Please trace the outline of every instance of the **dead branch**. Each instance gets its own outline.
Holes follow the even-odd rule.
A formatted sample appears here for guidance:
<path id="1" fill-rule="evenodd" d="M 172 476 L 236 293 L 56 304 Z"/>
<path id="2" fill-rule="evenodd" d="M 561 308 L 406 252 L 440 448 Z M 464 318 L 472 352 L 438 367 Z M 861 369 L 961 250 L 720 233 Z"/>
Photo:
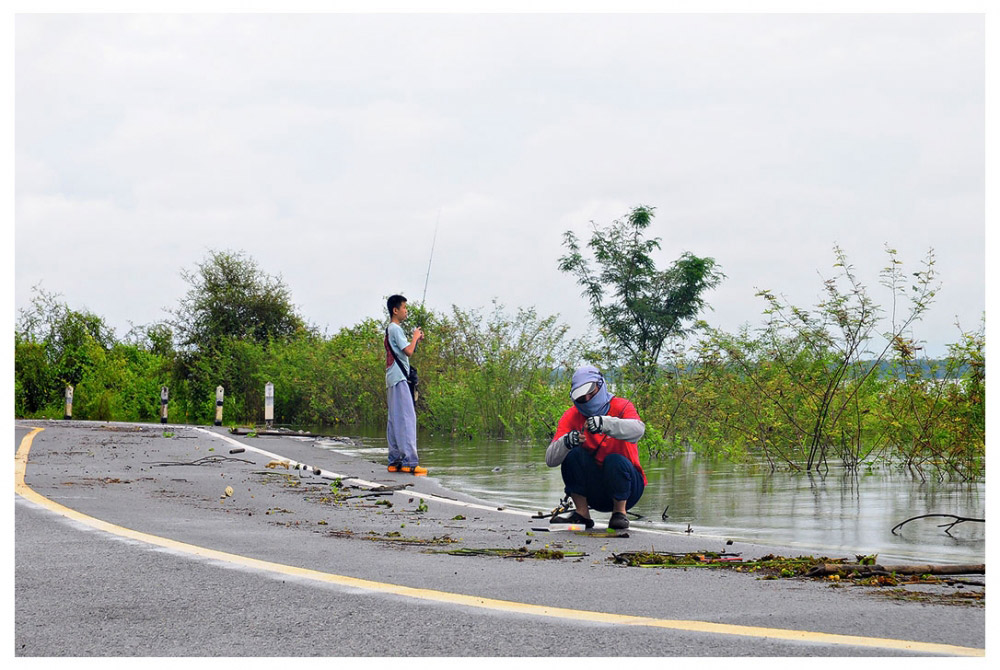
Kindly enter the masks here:
<path id="1" fill-rule="evenodd" d="M 156 467 L 163 466 L 197 466 L 227 462 L 239 462 L 253 464 L 255 462 L 244 459 L 234 458 L 219 455 L 203 457 L 189 462 L 170 461 L 164 462 L 146 462 L 146 464 Z"/>
<path id="2" fill-rule="evenodd" d="M 837 564 L 820 564 L 815 566 L 806 573 L 806 577 L 815 577 L 819 576 L 857 574 L 862 576 L 875 575 L 886 575 L 893 574 L 922 575 L 926 574 L 937 575 L 985 574 L 985 564 L 955 565 L 885 565 Z"/>
<path id="3" fill-rule="evenodd" d="M 905 524 L 918 519 L 934 517 L 945 517 L 954 519 L 956 520 L 950 523 L 940 524 L 938 527 L 946 528 L 945 533 L 948 534 L 952 527 L 960 523 L 968 521 L 974 522 L 985 523 L 985 519 L 963 517 L 950 514 L 926 514 L 913 517 L 902 522 L 896 525 L 891 531 L 895 536 L 897 530 Z"/>
<path id="4" fill-rule="evenodd" d="M 267 436 L 290 437 L 321 438 L 346 444 L 352 444 L 353 442 L 350 438 L 312 433 L 303 431 L 297 431 L 276 429 L 276 430 L 248 428 L 237 428 L 235 427 L 230 429 L 230 434 L 241 436 Z"/>
<path id="5" fill-rule="evenodd" d="M 345 501 L 347 499 L 386 496 L 391 495 L 396 492 L 404 491 L 408 487 L 414 486 L 410 483 L 397 485 L 385 485 L 372 488 L 361 488 L 359 489 L 365 492 L 342 496 Z M 348 488 L 358 488 L 360 487 L 345 487 Z"/>

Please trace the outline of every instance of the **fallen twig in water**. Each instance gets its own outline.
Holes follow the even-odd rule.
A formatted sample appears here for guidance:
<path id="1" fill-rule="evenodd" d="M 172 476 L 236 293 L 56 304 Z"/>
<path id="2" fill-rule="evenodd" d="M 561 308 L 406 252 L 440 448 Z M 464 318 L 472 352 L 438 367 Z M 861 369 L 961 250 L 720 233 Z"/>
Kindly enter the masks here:
<path id="1" fill-rule="evenodd" d="M 952 527 L 960 523 L 968 521 L 974 522 L 985 523 L 985 519 L 963 517 L 950 514 L 926 514 L 910 518 L 898 524 L 890 530 L 895 536 L 897 531 L 905 524 L 918 519 L 937 517 L 945 517 L 954 519 L 956 520 L 950 523 L 941 524 L 937 527 L 946 527 L 945 533 L 948 534 Z"/>

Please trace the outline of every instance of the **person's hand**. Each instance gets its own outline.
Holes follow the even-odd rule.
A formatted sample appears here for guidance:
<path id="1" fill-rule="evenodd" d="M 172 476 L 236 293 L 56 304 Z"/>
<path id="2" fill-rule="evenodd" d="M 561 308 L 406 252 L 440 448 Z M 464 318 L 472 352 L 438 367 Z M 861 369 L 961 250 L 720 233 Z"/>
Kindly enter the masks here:
<path id="1" fill-rule="evenodd" d="M 568 433 L 564 438 L 564 443 L 567 448 L 570 449 L 580 446 L 583 442 L 582 434 L 578 431 L 575 430 Z"/>
<path id="2" fill-rule="evenodd" d="M 416 327 L 413 332 L 414 342 L 418 342 L 424 338 L 424 336 L 421 327 Z"/>
<path id="3" fill-rule="evenodd" d="M 586 430 L 591 433 L 598 434 L 603 432 L 603 416 L 593 416 L 586 419 Z"/>

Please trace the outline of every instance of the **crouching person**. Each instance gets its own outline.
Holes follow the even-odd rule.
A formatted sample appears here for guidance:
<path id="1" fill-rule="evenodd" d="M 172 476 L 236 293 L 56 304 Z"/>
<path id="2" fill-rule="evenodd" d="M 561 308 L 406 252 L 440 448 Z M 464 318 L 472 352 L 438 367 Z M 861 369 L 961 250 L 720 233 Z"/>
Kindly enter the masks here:
<path id="1" fill-rule="evenodd" d="M 636 442 L 643 436 L 645 427 L 634 406 L 629 400 L 611 395 L 600 372 L 592 366 L 578 368 L 572 377 L 571 396 L 573 404 L 560 419 L 555 435 L 546 452 L 546 464 L 550 467 L 560 466 L 566 494 L 574 501 L 574 512 L 551 518 L 551 524 L 576 523 L 592 528 L 591 510 L 612 513 L 607 527 L 614 529 L 624 529 L 629 527 L 626 511 L 635 505 L 643 493 L 647 480 L 639 461 Z"/>

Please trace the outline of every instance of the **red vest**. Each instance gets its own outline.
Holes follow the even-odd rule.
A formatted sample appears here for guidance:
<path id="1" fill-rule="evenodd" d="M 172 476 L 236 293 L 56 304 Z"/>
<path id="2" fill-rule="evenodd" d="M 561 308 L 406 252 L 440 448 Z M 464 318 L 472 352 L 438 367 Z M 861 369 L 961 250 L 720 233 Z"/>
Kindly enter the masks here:
<path id="1" fill-rule="evenodd" d="M 643 478 L 644 484 L 648 483 L 644 472 L 639 461 L 637 445 L 631 442 L 627 442 L 605 435 L 596 435 L 584 431 L 586 418 L 574 405 L 565 412 L 559 422 L 553 440 L 561 437 L 574 430 L 580 431 L 585 439 L 581 447 L 595 452 L 595 461 L 602 466 L 607 455 L 615 453 L 625 456 L 639 471 Z M 617 397 L 612 397 L 608 414 L 617 418 L 641 420 L 633 404 L 628 399 Z"/>

